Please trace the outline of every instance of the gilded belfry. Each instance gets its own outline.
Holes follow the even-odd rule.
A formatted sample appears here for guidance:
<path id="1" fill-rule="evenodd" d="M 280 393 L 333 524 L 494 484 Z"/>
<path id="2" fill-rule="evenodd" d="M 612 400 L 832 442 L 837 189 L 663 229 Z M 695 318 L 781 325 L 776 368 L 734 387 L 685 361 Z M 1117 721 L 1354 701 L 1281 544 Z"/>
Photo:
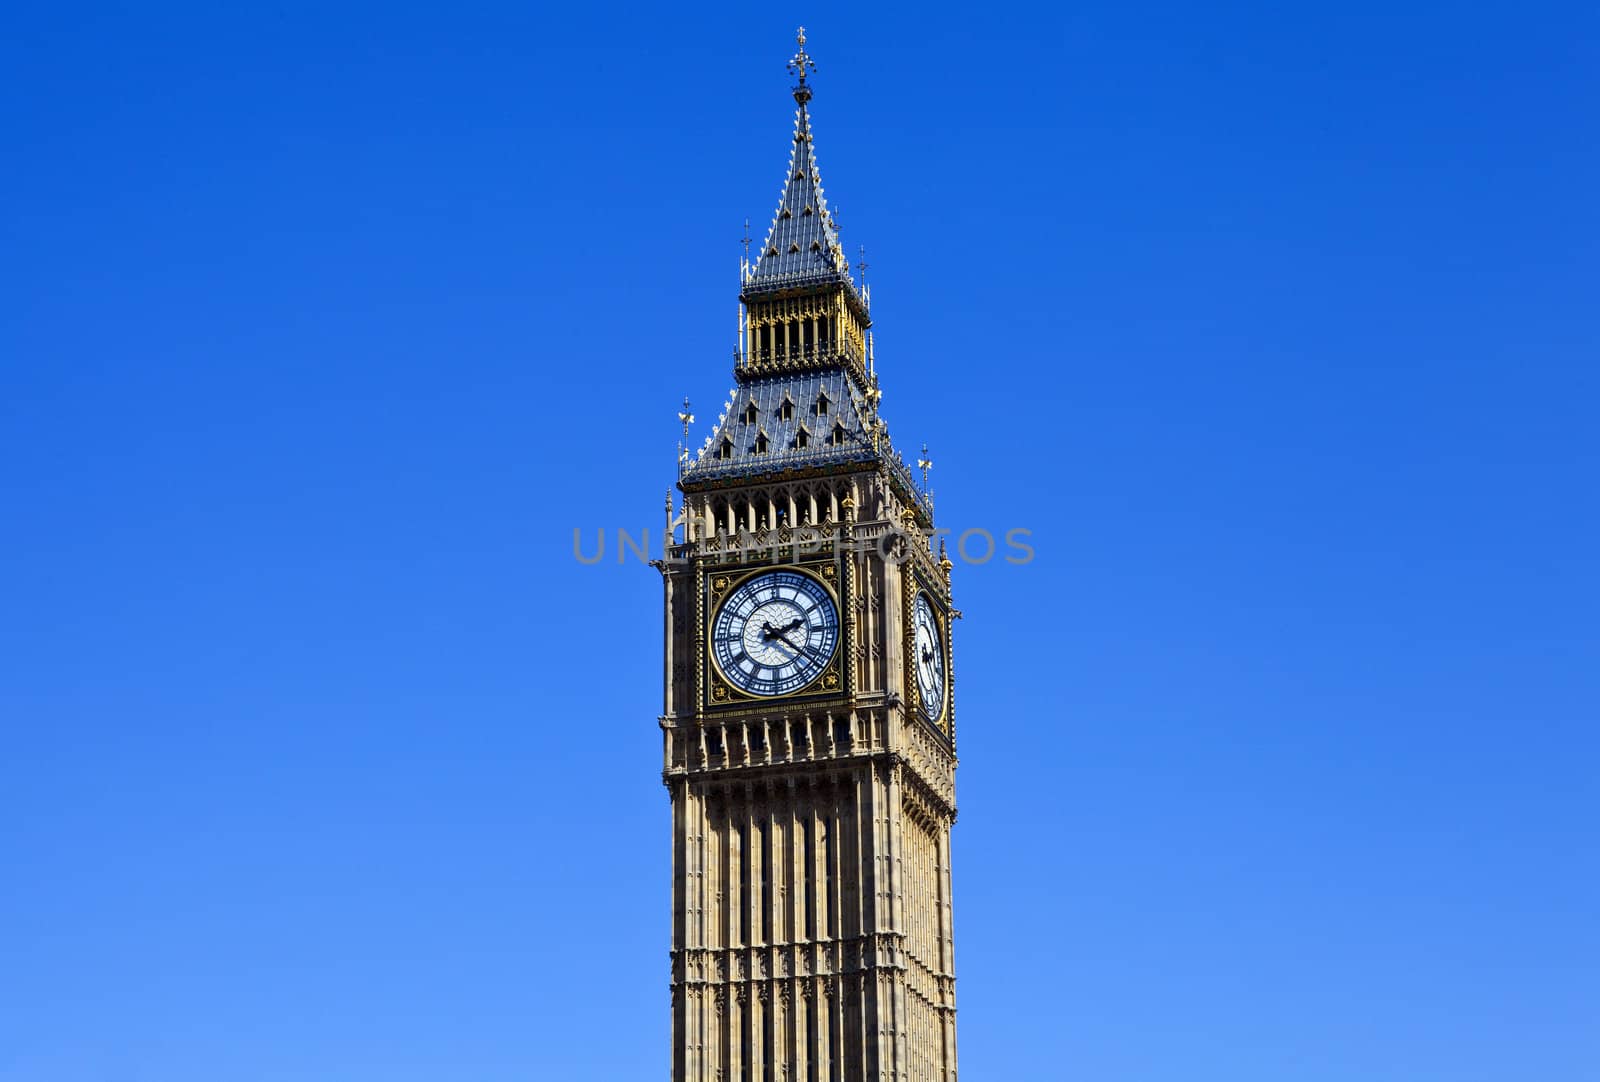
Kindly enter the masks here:
<path id="1" fill-rule="evenodd" d="M 813 91 L 803 29 L 793 61 L 795 126 L 781 201 L 760 250 L 742 263 L 734 387 L 710 438 L 678 456 L 679 508 L 669 495 L 665 583 L 664 777 L 672 804 L 673 892 L 671 962 L 672 1078 L 678 1082 L 952 1082 L 957 1078 L 950 854 L 956 760 L 951 647 L 951 564 L 935 537 L 924 450 L 920 483 L 889 441 L 873 354 L 869 290 L 853 276 L 819 178 L 808 109 Z"/>

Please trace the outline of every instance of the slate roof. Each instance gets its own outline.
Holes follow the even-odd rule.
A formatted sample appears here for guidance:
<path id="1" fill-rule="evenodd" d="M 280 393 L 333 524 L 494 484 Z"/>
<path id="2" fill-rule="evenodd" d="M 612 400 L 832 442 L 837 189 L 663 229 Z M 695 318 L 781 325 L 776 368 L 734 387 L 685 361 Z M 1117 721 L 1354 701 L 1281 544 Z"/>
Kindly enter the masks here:
<path id="1" fill-rule="evenodd" d="M 680 486 L 687 491 L 713 482 L 782 475 L 826 466 L 882 463 L 931 521 L 932 505 L 899 453 L 892 448 L 885 431 L 875 450 L 867 422 L 867 405 L 846 373 L 839 369 L 755 378 L 735 386 L 711 437 L 689 458 L 680 476 Z M 824 393 L 828 398 L 827 414 L 818 414 L 817 402 Z M 843 430 L 843 440 L 836 445 L 829 441 L 836 425 Z M 796 438 L 803 428 L 810 436 L 805 447 L 800 447 Z M 730 458 L 718 457 L 725 439 L 730 446 Z M 783 417 L 785 400 L 793 403 L 790 418 Z M 766 437 L 766 451 L 757 450 L 759 438 Z M 752 403 L 756 409 L 754 421 L 746 420 Z"/>
<path id="2" fill-rule="evenodd" d="M 756 378 L 735 387 L 713 434 L 692 457 L 681 478 L 684 485 L 736 477 L 785 472 L 852 462 L 871 462 L 877 459 L 865 420 L 866 406 L 854 390 L 850 379 L 841 369 Z M 843 439 L 838 445 L 829 442 L 836 426 L 842 429 Z M 718 457 L 725 440 L 731 445 L 731 458 Z M 818 403 L 823 394 L 827 399 L 826 413 L 819 413 Z M 803 429 L 808 435 L 805 447 L 798 446 L 798 437 Z M 784 418 L 784 400 L 792 404 L 789 418 Z M 755 422 L 746 419 L 751 404 L 755 406 Z M 764 436 L 767 450 L 757 451 L 758 440 Z"/>
<path id="3" fill-rule="evenodd" d="M 853 284 L 834 218 L 827 205 L 815 157 L 807 107 L 809 88 L 797 88 L 795 128 L 788 170 L 777 211 L 745 286 L 746 290 L 778 288 L 832 280 Z"/>

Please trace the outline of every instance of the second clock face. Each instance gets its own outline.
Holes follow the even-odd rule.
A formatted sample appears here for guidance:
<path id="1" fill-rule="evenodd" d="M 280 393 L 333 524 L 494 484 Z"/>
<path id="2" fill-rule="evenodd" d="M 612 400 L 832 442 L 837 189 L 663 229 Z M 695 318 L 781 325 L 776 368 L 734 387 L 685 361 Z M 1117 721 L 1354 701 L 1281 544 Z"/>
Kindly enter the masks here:
<path id="1" fill-rule="evenodd" d="M 816 679 L 834 656 L 839 638 L 838 612 L 825 586 L 801 572 L 779 570 L 754 575 L 732 591 L 714 616 L 711 644 L 717 666 L 730 683 L 746 693 L 762 696 L 776 696 L 799 691 Z"/>
<path id="2" fill-rule="evenodd" d="M 930 719 L 936 720 L 942 715 L 945 691 L 945 653 L 938 620 L 933 607 L 926 594 L 918 593 L 914 606 L 914 635 L 913 644 L 916 678 L 923 710 Z"/>

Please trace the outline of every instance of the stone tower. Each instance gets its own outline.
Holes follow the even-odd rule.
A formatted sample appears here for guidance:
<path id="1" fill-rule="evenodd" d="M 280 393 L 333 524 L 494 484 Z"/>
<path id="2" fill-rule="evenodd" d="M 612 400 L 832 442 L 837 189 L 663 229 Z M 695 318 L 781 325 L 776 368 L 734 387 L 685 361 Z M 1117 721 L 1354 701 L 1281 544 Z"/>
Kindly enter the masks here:
<path id="1" fill-rule="evenodd" d="M 794 60 L 796 120 L 782 198 L 759 254 L 742 265 L 740 337 L 729 404 L 703 447 L 679 455 L 680 511 L 668 499 L 669 537 L 662 569 L 665 588 L 664 778 L 672 804 L 673 884 L 671 972 L 672 1078 L 678 1082 L 953 1082 L 956 1075 L 950 836 L 955 816 L 950 561 L 932 547 L 933 505 L 889 440 L 873 358 L 869 291 L 853 279 L 817 171 L 808 106 L 812 96 L 803 30 Z"/>

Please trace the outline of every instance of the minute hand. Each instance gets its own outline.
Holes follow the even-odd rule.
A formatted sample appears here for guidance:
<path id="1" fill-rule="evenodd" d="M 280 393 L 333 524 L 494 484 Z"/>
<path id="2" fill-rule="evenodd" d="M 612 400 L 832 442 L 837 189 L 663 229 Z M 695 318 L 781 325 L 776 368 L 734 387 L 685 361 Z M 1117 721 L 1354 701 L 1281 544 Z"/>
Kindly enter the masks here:
<path id="1" fill-rule="evenodd" d="M 770 641 L 781 644 L 790 650 L 795 652 L 797 657 L 810 654 L 810 648 L 806 643 L 796 644 L 785 634 L 778 634 Z"/>

